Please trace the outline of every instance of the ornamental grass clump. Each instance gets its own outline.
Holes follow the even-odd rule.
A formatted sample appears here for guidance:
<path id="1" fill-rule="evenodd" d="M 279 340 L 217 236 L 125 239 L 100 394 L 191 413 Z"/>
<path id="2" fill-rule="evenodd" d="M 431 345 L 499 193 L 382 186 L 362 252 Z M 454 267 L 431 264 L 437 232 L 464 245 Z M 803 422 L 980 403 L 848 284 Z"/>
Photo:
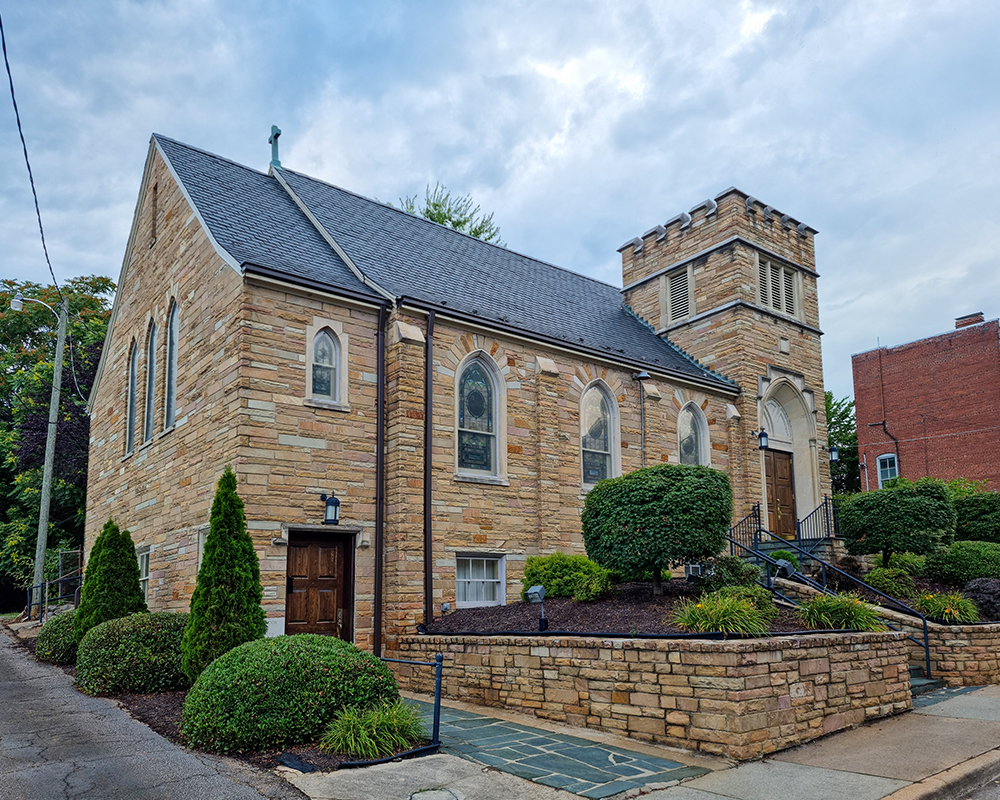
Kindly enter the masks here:
<path id="1" fill-rule="evenodd" d="M 889 566 L 894 569 L 899 569 L 914 577 L 922 575 L 925 566 L 926 556 L 918 554 L 905 552 L 896 552 L 891 554 Z"/>
<path id="2" fill-rule="evenodd" d="M 384 663 L 347 642 L 328 636 L 303 634 L 250 641 L 229 651 L 208 665 L 186 696 L 180 727 L 190 746 L 221 753 L 253 752 L 317 741 L 340 710 L 349 707 L 365 708 L 398 701 L 399 695 L 395 679 Z"/>
<path id="3" fill-rule="evenodd" d="M 163 612 L 145 612 L 107 621 L 90 629 L 78 646 L 76 682 L 85 693 L 93 695 L 121 693 L 151 694 L 186 688 L 189 682 L 181 667 L 180 642 L 189 615 L 183 613 Z"/>
<path id="4" fill-rule="evenodd" d="M 352 757 L 358 760 L 372 760 L 389 756 L 399 751 L 412 748 L 417 742 L 427 738 L 425 727 L 417 709 L 400 700 L 394 703 L 364 708 L 353 706 L 344 708 L 328 726 L 318 745 L 321 751 Z"/>
<path id="5" fill-rule="evenodd" d="M 762 635 L 768 633 L 769 621 L 766 614 L 757 608 L 753 600 L 734 594 L 719 594 L 709 593 L 696 600 L 689 601 L 676 610 L 673 616 L 673 622 L 679 626 L 693 632 L 714 632 Z"/>
<path id="6" fill-rule="evenodd" d="M 879 616 L 876 608 L 862 601 L 860 597 L 854 594 L 843 593 L 836 595 L 818 595 L 801 604 L 797 610 L 806 625 L 814 629 L 851 630 L 872 632 L 886 629 Z"/>
<path id="7" fill-rule="evenodd" d="M 771 592 L 762 586 L 755 585 L 753 586 L 734 586 L 724 587 L 711 593 L 704 595 L 704 597 L 735 597 L 747 600 L 760 612 L 768 623 L 772 621 L 777 617 L 779 612 Z"/>
<path id="8" fill-rule="evenodd" d="M 66 665 L 75 663 L 77 651 L 77 642 L 74 631 L 74 619 L 77 610 L 71 610 L 59 614 L 49 619 L 42 627 L 36 640 L 36 647 L 35 654 L 38 659 L 55 664 Z"/>
<path id="9" fill-rule="evenodd" d="M 929 618 L 950 624 L 977 623 L 981 618 L 974 602 L 958 593 L 950 594 L 924 594 L 919 596 L 915 603 L 916 609 Z"/>

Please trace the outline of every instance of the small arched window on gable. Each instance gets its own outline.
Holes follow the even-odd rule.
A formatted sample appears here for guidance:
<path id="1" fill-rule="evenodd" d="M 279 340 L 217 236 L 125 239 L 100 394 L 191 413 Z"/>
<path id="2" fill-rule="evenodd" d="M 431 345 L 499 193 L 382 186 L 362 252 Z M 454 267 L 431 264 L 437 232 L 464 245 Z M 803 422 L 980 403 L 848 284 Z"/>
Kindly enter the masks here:
<path id="1" fill-rule="evenodd" d="M 697 405 L 689 403 L 680 410 L 677 421 L 679 458 L 680 464 L 697 465 L 708 465 L 708 438 L 707 423 L 701 410 Z"/>
<path id="2" fill-rule="evenodd" d="M 137 392 L 138 351 L 136 342 L 132 342 L 129 358 L 128 382 L 127 417 L 126 442 L 126 455 L 134 451 L 136 415 Z"/>
<path id="3" fill-rule="evenodd" d="M 171 305 L 167 326 L 167 340 L 165 386 L 164 399 L 164 429 L 169 429 L 175 424 L 176 404 L 177 370 L 178 359 L 177 355 L 179 320 L 179 309 L 175 300 Z"/>
<path id="4" fill-rule="evenodd" d="M 146 362 L 147 370 L 145 392 L 144 435 L 143 441 L 148 442 L 152 440 L 154 427 L 155 389 L 156 350 L 157 330 L 155 324 L 150 324 L 147 345 Z"/>
<path id="5" fill-rule="evenodd" d="M 337 338 L 327 327 L 316 333 L 313 342 L 311 386 L 311 396 L 316 399 L 334 402 L 339 402 L 339 371 L 340 349 Z"/>
<path id="6" fill-rule="evenodd" d="M 492 371 L 479 358 L 473 358 L 460 373 L 458 392 L 458 468 L 460 472 L 490 475 L 498 475 L 496 385 Z"/>
<path id="7" fill-rule="evenodd" d="M 591 486 L 614 475 L 614 454 L 615 435 L 612 402 L 602 386 L 594 385 L 586 390 L 581 401 L 581 441 L 583 476 L 583 485 Z"/>

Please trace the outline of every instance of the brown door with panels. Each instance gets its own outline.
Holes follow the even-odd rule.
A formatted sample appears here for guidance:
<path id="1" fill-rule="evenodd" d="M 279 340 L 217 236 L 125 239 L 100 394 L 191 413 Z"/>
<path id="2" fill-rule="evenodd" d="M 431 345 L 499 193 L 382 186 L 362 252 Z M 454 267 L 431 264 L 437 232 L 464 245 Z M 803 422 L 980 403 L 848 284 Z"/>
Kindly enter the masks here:
<path id="1" fill-rule="evenodd" d="M 286 615 L 285 630 L 287 634 L 311 633 L 330 635 L 349 641 L 353 640 L 352 619 L 352 555 L 351 537 L 312 533 L 297 533 L 293 531 L 289 534 L 286 588 Z"/>
<path id="2" fill-rule="evenodd" d="M 772 533 L 787 539 L 795 539 L 796 525 L 794 493 L 794 483 L 791 453 L 773 450 L 765 450 L 765 473 L 767 498 L 768 528 Z"/>

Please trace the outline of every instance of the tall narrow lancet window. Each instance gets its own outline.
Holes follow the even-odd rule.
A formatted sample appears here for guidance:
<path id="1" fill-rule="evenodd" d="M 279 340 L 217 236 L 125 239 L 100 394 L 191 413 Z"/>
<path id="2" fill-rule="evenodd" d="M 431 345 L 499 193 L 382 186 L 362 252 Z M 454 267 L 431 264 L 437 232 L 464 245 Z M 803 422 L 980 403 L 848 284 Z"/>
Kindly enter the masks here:
<path id="1" fill-rule="evenodd" d="M 126 454 L 132 453 L 134 449 L 135 439 L 136 410 L 137 400 L 137 385 L 138 355 L 137 344 L 133 341 L 129 359 L 126 442 Z"/>
<path id="2" fill-rule="evenodd" d="M 339 383 L 338 374 L 340 349 L 336 338 L 328 329 L 323 329 L 316 334 L 313 344 L 312 375 L 312 382 L 311 395 L 315 398 L 329 400 L 335 402 L 339 401 L 338 392 Z"/>
<path id="3" fill-rule="evenodd" d="M 486 366 L 477 360 L 473 360 L 462 371 L 459 382 L 458 427 L 458 470 L 497 475 L 496 408 L 496 390 L 491 373 Z"/>
<path id="4" fill-rule="evenodd" d="M 179 311 L 176 301 L 171 306 L 168 318 L 167 329 L 167 342 L 164 402 L 164 428 L 168 429 L 174 425 L 176 408 L 177 362 L 178 329 L 179 325 Z"/>
<path id="5" fill-rule="evenodd" d="M 581 402 L 581 418 L 583 481 L 584 485 L 591 486 L 604 479 L 612 477 L 612 447 L 613 439 L 611 407 L 608 398 L 599 387 L 595 386 L 586 391 Z"/>
<path id="6" fill-rule="evenodd" d="M 147 366 L 145 394 L 144 435 L 144 442 L 152 441 L 154 425 L 153 419 L 155 404 L 155 377 L 156 355 L 156 324 L 151 324 L 149 331 L 146 356 Z"/>
<path id="7" fill-rule="evenodd" d="M 678 429 L 679 459 L 681 464 L 696 465 L 706 465 L 705 448 L 707 441 L 706 425 L 699 409 L 689 404 L 682 409 L 678 415 L 677 425 Z"/>

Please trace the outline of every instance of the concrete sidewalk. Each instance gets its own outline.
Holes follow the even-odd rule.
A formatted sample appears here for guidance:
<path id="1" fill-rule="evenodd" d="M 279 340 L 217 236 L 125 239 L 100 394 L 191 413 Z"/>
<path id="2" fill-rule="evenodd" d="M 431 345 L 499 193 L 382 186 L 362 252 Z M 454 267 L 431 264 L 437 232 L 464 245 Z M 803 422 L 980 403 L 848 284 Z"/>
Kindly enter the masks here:
<path id="1" fill-rule="evenodd" d="M 792 800 L 959 800 L 1000 774 L 1000 687 L 945 689 L 917 698 L 913 712 L 818 740 L 764 760 L 736 766 L 726 761 L 541 722 L 522 716 L 450 702 L 443 714 L 441 755 L 350 771 L 304 775 L 283 769 L 286 779 L 315 800 L 367 800 L 389 798 L 424 800 L 555 800 L 574 797 L 603 798 L 645 797 L 649 800 L 772 800 L 783 797 Z"/>

